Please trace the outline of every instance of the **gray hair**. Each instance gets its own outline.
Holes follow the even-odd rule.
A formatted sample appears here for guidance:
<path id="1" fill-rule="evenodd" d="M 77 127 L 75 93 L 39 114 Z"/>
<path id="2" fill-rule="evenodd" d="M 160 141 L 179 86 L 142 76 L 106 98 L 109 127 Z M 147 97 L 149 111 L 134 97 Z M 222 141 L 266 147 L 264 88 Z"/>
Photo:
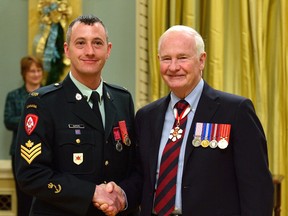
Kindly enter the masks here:
<path id="1" fill-rule="evenodd" d="M 171 27 L 163 33 L 159 39 L 158 46 L 158 52 L 159 54 L 161 44 L 163 39 L 164 39 L 167 34 L 167 33 L 172 32 L 184 32 L 189 34 L 192 35 L 195 40 L 196 46 L 197 56 L 199 57 L 204 51 L 205 53 L 205 45 L 202 37 L 196 30 L 191 27 L 182 25 L 176 25 Z"/>

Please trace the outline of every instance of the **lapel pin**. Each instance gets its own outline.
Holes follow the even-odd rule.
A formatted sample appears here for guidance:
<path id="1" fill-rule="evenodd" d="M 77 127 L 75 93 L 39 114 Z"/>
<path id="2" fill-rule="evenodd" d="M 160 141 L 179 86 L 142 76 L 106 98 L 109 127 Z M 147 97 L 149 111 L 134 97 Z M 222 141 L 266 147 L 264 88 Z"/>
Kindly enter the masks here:
<path id="1" fill-rule="evenodd" d="M 82 99 L 82 95 L 80 93 L 76 93 L 75 97 L 77 101 L 78 99 L 78 101 Z"/>

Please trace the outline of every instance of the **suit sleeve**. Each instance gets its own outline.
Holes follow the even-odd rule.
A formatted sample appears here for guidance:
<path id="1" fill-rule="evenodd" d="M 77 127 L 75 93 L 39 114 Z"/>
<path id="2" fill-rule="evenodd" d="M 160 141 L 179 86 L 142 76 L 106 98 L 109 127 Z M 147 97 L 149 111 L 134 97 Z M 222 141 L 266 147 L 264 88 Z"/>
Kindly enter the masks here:
<path id="1" fill-rule="evenodd" d="M 271 216 L 273 207 L 273 184 L 270 172 L 268 167 L 267 144 L 263 129 L 259 120 L 255 113 L 253 105 L 250 100 L 244 100 L 239 106 L 238 112 L 236 116 L 236 123 L 232 131 L 234 139 L 233 141 L 234 145 L 234 159 L 238 184 L 241 207 L 241 215 L 246 216 L 250 215 L 257 216 Z"/>
<path id="2" fill-rule="evenodd" d="M 49 112 L 49 109 L 46 109 L 47 104 L 43 104 L 43 101 L 36 97 L 31 97 L 27 100 L 25 108 L 19 127 L 19 131 L 17 141 L 16 154 L 17 180 L 21 188 L 27 193 L 36 197 L 40 200 L 44 201 L 73 214 L 78 215 L 85 215 L 88 208 L 91 203 L 95 188 L 96 185 L 86 181 L 81 180 L 70 174 L 62 173 L 57 171 L 57 163 L 53 154 L 53 138 L 55 134 L 52 119 Z"/>

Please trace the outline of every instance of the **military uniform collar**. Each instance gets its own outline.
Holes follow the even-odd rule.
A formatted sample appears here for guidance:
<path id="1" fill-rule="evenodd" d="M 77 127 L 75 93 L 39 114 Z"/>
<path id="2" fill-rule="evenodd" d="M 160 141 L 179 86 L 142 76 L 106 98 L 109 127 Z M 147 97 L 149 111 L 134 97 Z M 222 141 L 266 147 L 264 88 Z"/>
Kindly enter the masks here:
<path id="1" fill-rule="evenodd" d="M 92 93 L 92 91 L 97 91 L 100 96 L 100 103 L 102 102 L 103 98 L 103 80 L 101 76 L 101 79 L 100 84 L 97 89 L 91 89 L 86 86 L 73 77 L 72 73 L 70 71 L 69 75 L 72 81 L 79 90 L 84 97 L 86 98 L 87 102 L 90 100 L 90 97 Z"/>

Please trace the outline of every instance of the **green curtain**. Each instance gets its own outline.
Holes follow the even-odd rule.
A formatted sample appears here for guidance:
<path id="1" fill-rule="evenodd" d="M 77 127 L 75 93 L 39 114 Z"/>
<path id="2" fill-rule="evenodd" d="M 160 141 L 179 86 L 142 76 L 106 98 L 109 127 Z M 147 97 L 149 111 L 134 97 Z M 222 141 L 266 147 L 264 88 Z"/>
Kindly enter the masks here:
<path id="1" fill-rule="evenodd" d="M 214 88 L 247 97 L 253 101 L 257 113 L 263 125 L 267 137 L 270 168 L 272 173 L 276 175 L 280 174 L 285 176 L 282 186 L 282 215 L 288 214 L 288 174 L 288 101 L 287 97 L 288 53 L 288 3 L 284 0 L 264 0 L 246 1 L 216 0 L 148 0 L 148 42 L 150 86 L 150 99 L 153 101 L 167 94 L 169 91 L 161 79 L 157 57 L 157 45 L 160 35 L 169 27 L 176 24 L 181 24 L 193 27 L 202 35 L 206 45 L 207 59 L 203 77 Z"/>

